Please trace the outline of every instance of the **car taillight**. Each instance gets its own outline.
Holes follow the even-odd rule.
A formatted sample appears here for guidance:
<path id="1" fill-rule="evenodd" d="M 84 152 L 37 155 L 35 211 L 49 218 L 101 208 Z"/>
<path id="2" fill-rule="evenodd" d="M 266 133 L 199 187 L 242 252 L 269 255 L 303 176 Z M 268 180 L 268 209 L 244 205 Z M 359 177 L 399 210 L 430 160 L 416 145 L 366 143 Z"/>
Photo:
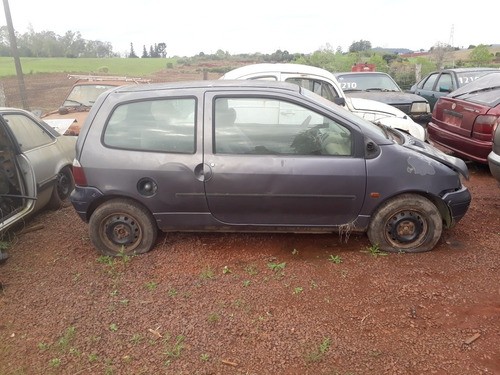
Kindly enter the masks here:
<path id="1" fill-rule="evenodd" d="M 494 126 L 498 123 L 500 117 L 492 115 L 481 115 L 476 118 L 473 129 L 472 133 L 472 137 L 481 140 L 490 141 L 493 131 Z"/>
<path id="2" fill-rule="evenodd" d="M 74 159 L 73 164 L 73 174 L 75 182 L 76 185 L 81 186 L 87 186 L 87 183 L 83 167 L 82 167 L 78 161 L 79 160 Z"/>

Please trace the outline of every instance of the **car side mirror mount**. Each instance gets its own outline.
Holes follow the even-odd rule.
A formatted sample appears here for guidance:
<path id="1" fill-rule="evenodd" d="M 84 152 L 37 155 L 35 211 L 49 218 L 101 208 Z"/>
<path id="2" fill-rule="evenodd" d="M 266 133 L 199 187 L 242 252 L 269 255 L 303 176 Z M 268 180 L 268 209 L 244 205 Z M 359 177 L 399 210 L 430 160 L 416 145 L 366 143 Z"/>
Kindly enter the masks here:
<path id="1" fill-rule="evenodd" d="M 439 92 L 448 92 L 448 93 L 452 91 L 448 86 L 440 86 L 439 88 Z"/>
<path id="2" fill-rule="evenodd" d="M 345 106 L 346 102 L 345 98 L 341 97 L 336 97 L 338 98 L 334 98 L 334 103 L 340 106 Z"/>

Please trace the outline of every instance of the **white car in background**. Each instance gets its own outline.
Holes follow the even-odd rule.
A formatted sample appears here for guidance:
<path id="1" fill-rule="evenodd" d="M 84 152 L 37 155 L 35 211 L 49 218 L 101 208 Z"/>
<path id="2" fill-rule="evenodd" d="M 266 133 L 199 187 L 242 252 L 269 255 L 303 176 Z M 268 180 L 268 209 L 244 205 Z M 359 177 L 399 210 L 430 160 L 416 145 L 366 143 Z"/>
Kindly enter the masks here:
<path id="1" fill-rule="evenodd" d="M 359 98 L 350 98 L 345 95 L 339 83 L 333 74 L 323 69 L 306 65 L 280 63 L 274 64 L 264 63 L 244 66 L 230 71 L 223 75 L 220 79 L 227 80 L 259 80 L 284 81 L 296 84 L 310 90 L 335 103 L 344 107 L 354 114 L 371 122 L 384 125 L 401 130 L 410 134 L 421 141 L 426 141 L 426 131 L 422 126 L 415 122 L 407 115 L 397 108 L 381 102 Z"/>

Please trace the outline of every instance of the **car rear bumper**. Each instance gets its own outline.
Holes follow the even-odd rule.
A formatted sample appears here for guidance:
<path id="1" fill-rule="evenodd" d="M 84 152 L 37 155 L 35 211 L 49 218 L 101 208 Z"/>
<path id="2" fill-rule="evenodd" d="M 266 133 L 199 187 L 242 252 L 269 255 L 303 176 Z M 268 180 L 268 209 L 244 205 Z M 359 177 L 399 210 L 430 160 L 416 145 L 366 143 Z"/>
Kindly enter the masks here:
<path id="1" fill-rule="evenodd" d="M 85 187 L 75 186 L 75 188 L 72 192 L 70 196 L 70 200 L 77 213 L 84 222 L 88 222 L 90 215 L 88 214 L 89 208 L 93 202 L 104 195 L 97 189 L 92 187 Z"/>
<path id="2" fill-rule="evenodd" d="M 460 190 L 459 190 L 445 194 L 442 199 L 447 205 L 450 213 L 451 221 L 449 227 L 452 227 L 463 218 L 467 211 L 471 201 L 471 195 L 468 189 L 464 185 Z"/>
<path id="3" fill-rule="evenodd" d="M 488 163 L 490 171 L 493 176 L 496 180 L 500 182 L 500 155 L 495 153 L 494 151 L 491 151 L 489 155 L 488 156 Z"/>
<path id="4" fill-rule="evenodd" d="M 431 143 L 435 143 L 452 151 L 459 156 L 479 163 L 488 164 L 487 157 L 492 148 L 492 141 L 483 141 L 472 138 L 466 138 L 441 128 L 432 121 L 427 125 L 428 138 Z"/>

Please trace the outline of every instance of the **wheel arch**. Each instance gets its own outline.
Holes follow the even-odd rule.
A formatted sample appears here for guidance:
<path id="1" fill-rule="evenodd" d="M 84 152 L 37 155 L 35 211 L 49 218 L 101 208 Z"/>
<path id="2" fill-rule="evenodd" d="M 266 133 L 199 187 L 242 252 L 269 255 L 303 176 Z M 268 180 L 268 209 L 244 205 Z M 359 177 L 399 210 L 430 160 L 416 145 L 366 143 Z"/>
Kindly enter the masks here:
<path id="1" fill-rule="evenodd" d="M 381 201 L 377 205 L 373 210 L 370 216 L 370 221 L 371 221 L 375 213 L 379 210 L 382 205 L 391 200 L 403 195 L 407 194 L 411 194 L 418 195 L 427 199 L 436 206 L 440 214 L 444 224 L 447 228 L 451 225 L 452 221 L 451 215 L 449 210 L 445 202 L 439 197 L 434 195 L 427 192 L 420 191 L 416 191 L 408 190 L 410 191 L 405 191 L 392 195 Z"/>
<path id="2" fill-rule="evenodd" d="M 141 206 L 150 213 L 151 216 L 156 220 L 155 216 L 154 216 L 149 208 L 142 202 L 131 196 L 115 194 L 105 195 L 98 198 L 91 202 L 86 212 L 86 222 L 90 221 L 90 218 L 97 208 L 103 204 L 108 202 L 112 200 L 118 200 L 118 199 L 131 201 Z"/>

